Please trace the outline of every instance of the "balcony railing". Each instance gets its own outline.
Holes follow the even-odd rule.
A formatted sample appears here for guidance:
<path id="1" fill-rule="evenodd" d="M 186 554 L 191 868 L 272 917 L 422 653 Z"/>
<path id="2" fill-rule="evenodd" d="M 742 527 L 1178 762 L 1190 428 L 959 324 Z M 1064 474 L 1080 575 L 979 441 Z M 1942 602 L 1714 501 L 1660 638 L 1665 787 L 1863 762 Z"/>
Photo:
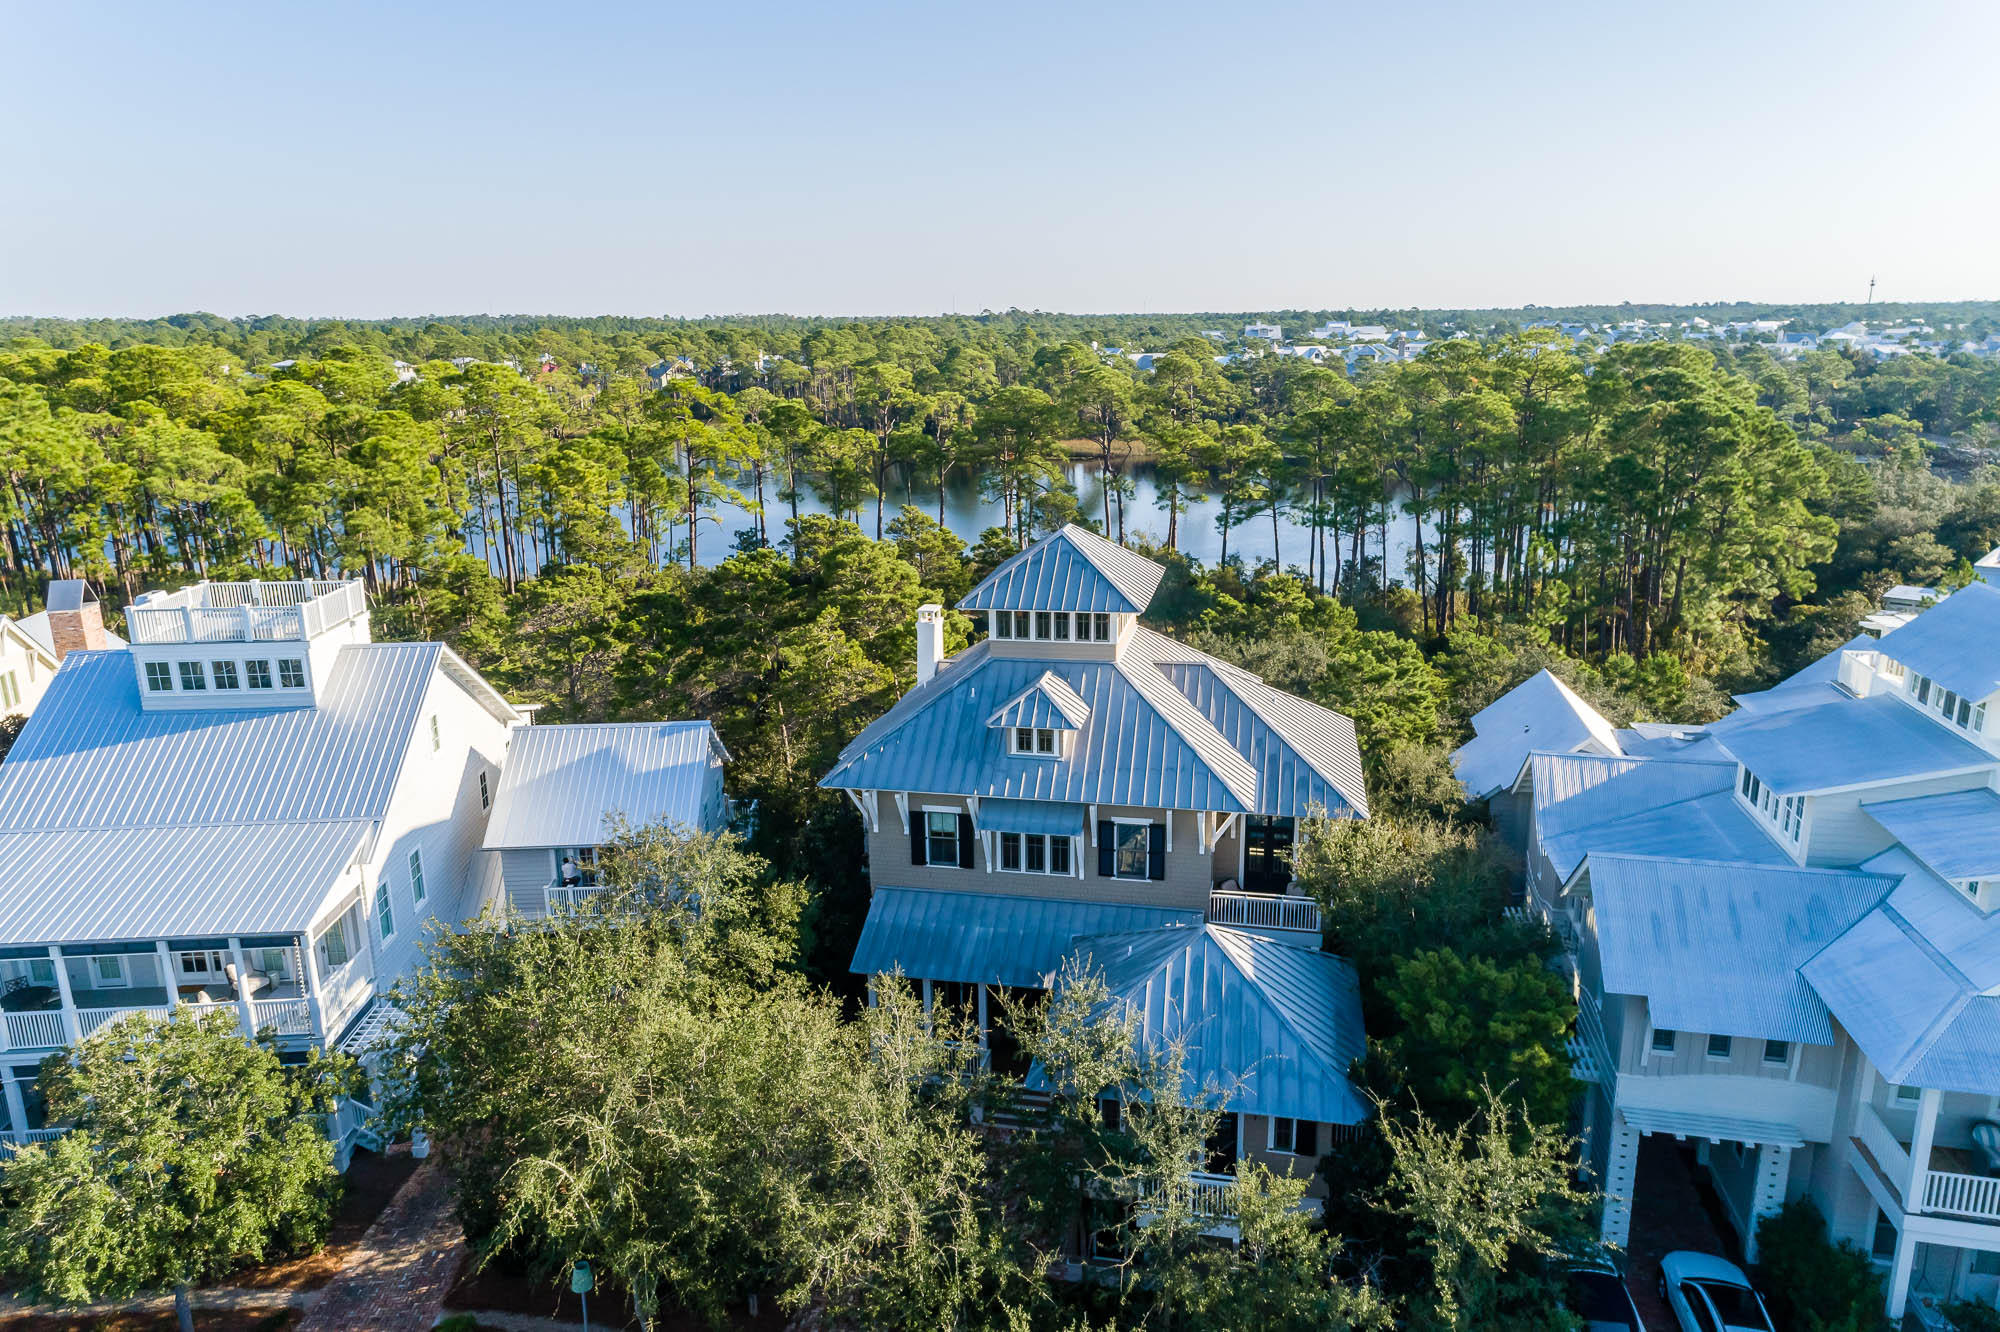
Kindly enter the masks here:
<path id="1" fill-rule="evenodd" d="M 68 1039 L 62 1012 L 58 1010 L 26 1012 L 7 1012 L 0 1027 L 6 1038 L 6 1048 L 15 1050 L 58 1047 L 68 1044 Z"/>
<path id="2" fill-rule="evenodd" d="M 309 1036 L 313 1034 L 312 1014 L 309 1002 L 303 998 L 253 999 L 252 1006 L 257 1028 L 260 1032 L 267 1028 L 274 1029 L 279 1036 Z"/>
<path id="3" fill-rule="evenodd" d="M 140 644 L 289 641 L 303 641 L 366 611 L 365 593 L 360 582 L 201 583 L 126 609 L 127 630 L 132 642 Z"/>
<path id="4" fill-rule="evenodd" d="M 1926 1173 L 1922 1211 L 2000 1222 L 2000 1177 L 1983 1176 L 1934 1170 Z"/>
<path id="5" fill-rule="evenodd" d="M 0 1031 L 6 1038 L 1 1050 L 61 1049 L 70 1043 L 63 1009 L 1 1013 Z M 310 1036 L 314 1034 L 310 1003 L 303 997 L 252 1000 L 252 1006 L 258 1032 L 271 1027 L 279 1036 Z M 165 1019 L 176 1010 L 173 1005 L 139 1005 L 114 1007 L 80 1007 L 75 1010 L 79 1038 L 86 1038 L 124 1016 L 138 1012 Z M 179 1009 L 192 1015 L 219 1012 L 240 1016 L 238 1004 L 227 999 L 213 1002 L 182 1002 Z"/>
<path id="6" fill-rule="evenodd" d="M 1273 894 L 1264 894 L 1230 890 L 1213 890 L 1209 897 L 1207 919 L 1210 923 L 1241 928 L 1283 930 L 1317 934 L 1322 930 L 1319 904 L 1311 898 Z"/>
<path id="7" fill-rule="evenodd" d="M 600 890 L 601 885 L 566 885 L 553 881 L 547 888 L 547 899 L 548 909 L 551 913 L 578 907 Z"/>

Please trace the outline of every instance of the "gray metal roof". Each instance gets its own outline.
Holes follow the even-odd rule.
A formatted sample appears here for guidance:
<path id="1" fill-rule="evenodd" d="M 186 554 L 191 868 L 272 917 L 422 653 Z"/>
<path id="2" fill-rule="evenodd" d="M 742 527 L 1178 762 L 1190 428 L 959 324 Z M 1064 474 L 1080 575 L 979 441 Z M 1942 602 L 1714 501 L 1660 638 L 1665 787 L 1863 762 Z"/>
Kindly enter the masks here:
<path id="1" fill-rule="evenodd" d="M 1795 710 L 1756 715 L 1734 714 L 1727 722 L 1746 717 L 1739 725 L 1717 724 L 1710 729 L 1732 755 L 1778 795 L 1792 795 L 1993 765 L 1993 755 L 1893 695 L 1878 695 L 1865 699 L 1843 698 Z"/>
<path id="2" fill-rule="evenodd" d="M 1645 997 L 1658 1027 L 1734 1036 L 1829 1044 L 1834 1040 L 1826 1006 L 1797 970 L 1889 895 L 1895 879 L 1861 872 L 1593 853 L 1587 868 L 1605 991 Z"/>
<path id="3" fill-rule="evenodd" d="M 1598 852 L 1698 858 L 1723 858 L 1756 864 L 1791 864 L 1790 859 L 1736 802 L 1732 794 L 1736 771 L 1733 765 L 1696 760 L 1616 758 L 1584 754 L 1534 754 L 1527 765 L 1533 787 L 1535 836 L 1559 875 L 1567 879 L 1587 856 Z"/>
<path id="4" fill-rule="evenodd" d="M 1140 614 L 1146 609 L 1165 574 L 1163 566 L 1071 523 L 1002 563 L 956 604 L 961 611 L 994 609 L 1059 610 Z"/>
<path id="5" fill-rule="evenodd" d="M 122 650 L 71 653 L 0 768 L 0 829 L 72 829 L 368 819 L 384 814 L 442 648 L 436 644 L 361 644 L 341 647 L 316 706 L 234 710 L 217 708 L 147 711 L 140 706 L 131 654 Z"/>
<path id="6" fill-rule="evenodd" d="M 898 970 L 911 978 L 1042 988 L 1051 985 L 1063 959 L 1077 936 L 1199 923 L 1202 912 L 961 891 L 876 887 L 850 969 L 869 976 Z"/>
<path id="7" fill-rule="evenodd" d="M 1219 926 L 1202 924 L 1096 936 L 1076 941 L 1078 965 L 1101 974 L 1115 1002 L 1135 1019 L 1141 1047 L 1159 1049 L 1176 1040 L 1185 1043 L 1187 1083 L 1239 1112 L 1352 1125 L 1368 1117 L 1368 1108 L 1345 1075 L 1366 1047 L 1357 976 L 1347 961 L 1326 953 Z"/>
<path id="8" fill-rule="evenodd" d="M 822 786 L 1301 816 L 1316 806 L 1332 814 L 1365 813 L 1368 806 L 1351 722 L 1340 715 L 1272 689 L 1251 676 L 1140 627 L 1134 630 L 1115 661 L 1035 659 L 994 655 L 984 641 L 944 663 L 932 680 L 910 692 L 850 744 Z M 1058 677 L 1089 711 L 1065 755 L 1055 758 L 1008 755 L 1003 734 L 986 725 L 993 712 L 1035 684 L 1046 672 Z"/>
<path id="9" fill-rule="evenodd" d="M 1923 941 L 1920 933 L 1890 905 L 1875 909 L 1803 966 L 1803 973 L 1834 1015 L 1886 1078 L 1899 1083 L 1916 1084 L 1916 1072 L 1979 995 L 1962 972 Z M 1963 1032 L 1955 1034 L 1950 1056 L 1931 1071 L 1935 1079 L 1921 1085 L 1988 1094 L 2000 1092 L 2000 1031 L 1988 1031 L 1983 1046 Z M 1940 1076 L 1948 1065 L 1954 1070 L 1950 1078 Z"/>
<path id="10" fill-rule="evenodd" d="M 644 723 L 528 726 L 513 733 L 483 844 L 489 850 L 593 845 L 606 840 L 606 818 L 619 813 L 635 826 L 663 822 L 701 831 L 710 821 L 704 808 L 712 766 L 727 756 L 711 724 L 703 720 Z"/>
<path id="11" fill-rule="evenodd" d="M 987 722 L 988 726 L 1045 728 L 1069 731 L 1080 729 L 1089 718 L 1089 706 L 1058 676 L 1046 670 L 1042 675 L 994 712 Z"/>
<path id="12" fill-rule="evenodd" d="M 0 932 L 0 945 L 194 938 L 234 934 L 295 933 L 306 929 L 338 875 L 358 857 L 371 827 L 363 820 L 0 832 Z"/>
<path id="13" fill-rule="evenodd" d="M 1925 865 L 1947 880 L 2000 878 L 2000 792 L 1981 788 L 1969 791 L 1863 804 L 1861 808 Z"/>
<path id="14" fill-rule="evenodd" d="M 1623 751 L 1614 729 L 1599 713 L 1545 668 L 1515 687 L 1471 718 L 1476 737 L 1450 755 L 1455 773 L 1471 800 L 1485 799 L 1514 782 L 1530 752 L 1566 752 L 1594 746 L 1594 751 L 1616 756 Z"/>
<path id="15" fill-rule="evenodd" d="M 1963 976 L 1971 987 L 1981 991 L 2000 990 L 2000 914 L 1987 915 L 1960 890 L 1916 860 L 1904 846 L 1892 847 L 1860 866 L 1870 872 L 1902 876 L 1888 903 L 1926 945 Z"/>
<path id="16" fill-rule="evenodd" d="M 981 831 L 992 831 L 1074 836 L 1085 834 L 1086 808 L 1082 805 L 1047 802 L 1020 801 L 994 798 L 979 801 L 975 822 Z"/>
<path id="17" fill-rule="evenodd" d="M 2000 589 L 1976 581 L 1918 614 L 1911 622 L 1883 636 L 1874 646 L 1878 651 L 1967 698 L 1979 701 L 2000 690 Z"/>
<path id="18" fill-rule="evenodd" d="M 1768 690 L 1735 696 L 1735 701 L 1744 707 L 1762 711 L 1774 706 L 1791 706 L 1786 696 L 1789 692 L 1820 685 L 1836 687 L 1841 654 L 1850 650 L 1874 650 L 1879 646 L 1876 637 L 1863 633 L 1822 656 Z"/>

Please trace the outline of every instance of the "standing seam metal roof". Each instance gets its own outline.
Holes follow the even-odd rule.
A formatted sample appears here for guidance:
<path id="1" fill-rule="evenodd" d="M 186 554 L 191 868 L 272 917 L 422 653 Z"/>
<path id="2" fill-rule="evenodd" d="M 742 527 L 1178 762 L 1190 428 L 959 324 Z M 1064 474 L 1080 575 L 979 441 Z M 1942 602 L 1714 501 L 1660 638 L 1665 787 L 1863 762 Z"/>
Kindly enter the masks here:
<path id="1" fill-rule="evenodd" d="M 665 821 L 693 831 L 703 829 L 712 761 L 727 756 L 711 724 L 705 721 L 530 726 L 514 731 L 483 843 L 487 850 L 593 845 L 605 841 L 607 816 L 621 814 L 636 826 Z"/>
<path id="2" fill-rule="evenodd" d="M 1731 754 L 1778 795 L 1791 795 L 1990 765 L 1995 761 L 1988 752 L 1893 695 L 1877 695 L 1864 699 L 1847 696 L 1803 708 L 1763 714 L 1732 714 L 1729 722 L 1745 717 L 1739 725 L 1719 723 L 1709 729 Z"/>
<path id="3" fill-rule="evenodd" d="M 1080 611 L 1140 614 L 1147 608 L 1166 572 L 1163 566 L 1071 523 L 999 565 L 956 604 L 960 611 L 995 609 Z"/>
<path id="4" fill-rule="evenodd" d="M 2000 690 L 2000 589 L 1976 581 L 1918 614 L 1913 620 L 1887 634 L 1874 645 L 1877 651 L 1977 703 Z"/>
<path id="5" fill-rule="evenodd" d="M 1967 880 L 2000 877 L 2000 794 L 1987 787 L 1969 791 L 1863 804 L 1861 808 L 1912 854 L 1947 880 Z"/>
<path id="6" fill-rule="evenodd" d="M 988 726 L 1007 727 L 1025 727 L 1070 730 L 1080 729 L 1089 719 L 1089 707 L 1061 678 L 1050 671 L 1045 671 L 1040 677 L 1002 706 L 987 721 Z"/>
<path id="7" fill-rule="evenodd" d="M 1051 986 L 1063 957 L 1078 936 L 1200 922 L 1201 912 L 963 891 L 876 887 L 851 966 L 853 972 L 870 975 L 898 971 L 911 978 L 1038 988 Z"/>

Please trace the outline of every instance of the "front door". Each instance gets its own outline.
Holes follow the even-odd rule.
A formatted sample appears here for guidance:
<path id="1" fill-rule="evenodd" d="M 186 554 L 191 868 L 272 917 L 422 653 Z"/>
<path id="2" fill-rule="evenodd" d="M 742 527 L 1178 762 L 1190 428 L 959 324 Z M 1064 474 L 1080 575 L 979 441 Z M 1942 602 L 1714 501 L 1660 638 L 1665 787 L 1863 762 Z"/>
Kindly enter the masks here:
<path id="1" fill-rule="evenodd" d="M 1289 817 L 1265 816 L 1247 816 L 1245 827 L 1245 858 L 1244 889 L 1252 893 L 1284 894 L 1291 879 L 1290 854 L 1294 836 L 1294 820 Z"/>
<path id="2" fill-rule="evenodd" d="M 1238 1133 L 1238 1115 L 1233 1112 L 1225 1112 L 1218 1117 L 1216 1128 L 1206 1144 L 1207 1154 L 1205 1169 L 1210 1174 L 1233 1174 L 1237 1163 Z"/>

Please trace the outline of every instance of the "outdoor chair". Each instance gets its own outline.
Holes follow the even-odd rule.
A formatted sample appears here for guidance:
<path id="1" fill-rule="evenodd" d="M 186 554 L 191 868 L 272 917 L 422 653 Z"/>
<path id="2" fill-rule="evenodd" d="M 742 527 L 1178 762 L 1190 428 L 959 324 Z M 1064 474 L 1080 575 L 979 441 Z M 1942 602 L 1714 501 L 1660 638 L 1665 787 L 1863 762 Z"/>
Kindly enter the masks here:
<path id="1" fill-rule="evenodd" d="M 1971 1125 L 1970 1135 L 1982 1172 L 1988 1175 L 2000 1176 L 2000 1123 L 1990 1120 L 1978 1120 Z"/>

